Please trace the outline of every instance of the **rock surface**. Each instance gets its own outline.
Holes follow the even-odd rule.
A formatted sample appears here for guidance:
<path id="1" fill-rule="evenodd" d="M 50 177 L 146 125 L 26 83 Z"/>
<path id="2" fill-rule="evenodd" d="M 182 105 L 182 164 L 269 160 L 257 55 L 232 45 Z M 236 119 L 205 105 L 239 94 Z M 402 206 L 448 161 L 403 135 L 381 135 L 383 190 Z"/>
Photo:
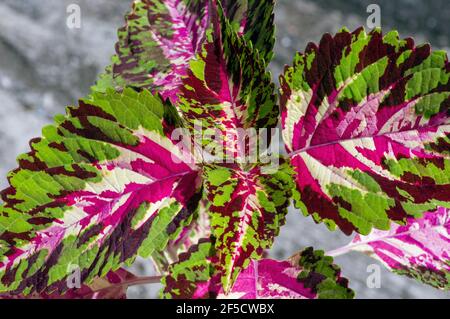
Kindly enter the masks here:
<path id="1" fill-rule="evenodd" d="M 84 96 L 98 75 L 108 63 L 116 40 L 116 30 L 123 22 L 123 16 L 129 9 L 130 1 L 115 0 L 1 0 L 0 9 L 0 187 L 6 186 L 6 173 L 15 167 L 15 156 L 28 150 L 28 139 L 39 135 L 42 126 L 51 122 L 53 115 L 64 112 L 64 106 L 76 103 L 77 99 Z M 372 0 L 278 0 L 276 18 L 278 39 L 275 59 L 271 65 L 273 74 L 277 76 L 285 64 L 289 64 L 295 51 L 304 49 L 308 41 L 318 41 L 324 32 L 336 32 L 344 25 L 352 29 L 366 22 L 366 7 Z M 392 1 L 378 1 L 382 11 L 382 23 L 384 29 L 397 28 L 405 35 L 414 35 L 419 42 L 428 39 L 437 47 L 443 48 L 450 47 L 450 32 L 448 26 L 449 8 L 446 0 L 404 0 Z M 342 267 L 344 275 L 348 277 L 359 298 L 450 298 L 450 294 L 438 291 L 405 278 L 390 273 L 381 268 L 381 289 L 369 289 L 366 284 L 367 265 L 376 263 L 371 259 L 357 253 L 337 258 L 337 263 Z M 292 209 L 272 252 L 273 257 L 284 258 L 305 246 L 329 250 L 343 245 L 350 239 L 338 232 L 331 233 L 322 226 L 315 225 L 310 218 L 303 217 L 299 212 Z M 77 3 L 81 9 L 82 25 L 80 29 L 69 29 L 66 25 L 67 5 Z M 129 297 L 156 297 L 158 286 L 132 288 Z M 133 271 L 148 275 L 152 274 L 152 267 L 148 261 L 139 260 L 133 267 Z"/>

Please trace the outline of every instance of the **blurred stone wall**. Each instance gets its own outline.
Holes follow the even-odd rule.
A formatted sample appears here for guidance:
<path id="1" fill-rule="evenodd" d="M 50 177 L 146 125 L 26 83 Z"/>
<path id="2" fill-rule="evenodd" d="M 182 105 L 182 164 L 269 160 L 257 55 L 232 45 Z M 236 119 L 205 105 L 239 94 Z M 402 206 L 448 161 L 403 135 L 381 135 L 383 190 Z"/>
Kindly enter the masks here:
<path id="1" fill-rule="evenodd" d="M 39 135 L 42 126 L 51 122 L 53 115 L 63 112 L 66 105 L 75 104 L 78 99 L 86 94 L 98 75 L 108 63 L 116 40 L 116 29 L 123 24 L 123 16 L 130 6 L 130 0 L 1 0 L 0 5 L 0 188 L 6 187 L 6 173 L 15 167 L 15 158 L 19 153 L 27 151 L 29 139 Z M 413 35 L 419 42 L 427 40 L 438 48 L 450 48 L 449 9 L 448 0 L 381 0 L 278 0 L 276 12 L 277 36 L 276 57 L 271 65 L 274 76 L 278 76 L 284 65 L 290 63 L 295 51 L 304 49 L 309 41 L 319 41 L 322 34 L 326 32 L 335 33 L 344 25 L 352 29 L 366 23 L 366 8 L 369 3 L 378 3 L 382 10 L 383 29 L 399 28 L 403 36 Z M 440 292 L 406 278 L 400 277 L 383 270 L 380 289 L 369 289 L 366 285 L 367 272 L 366 267 L 375 261 L 359 254 L 337 257 L 337 263 L 342 267 L 344 275 L 348 277 L 359 298 L 450 298 L 450 293 Z M 271 254 L 277 258 L 285 258 L 306 245 L 327 250 L 344 245 L 350 239 L 338 232 L 330 233 L 323 225 L 317 226 L 308 218 L 303 217 L 298 211 L 292 210 Z M 74 3 L 81 7 L 82 19 L 81 29 L 70 30 L 66 25 L 67 6 Z M 154 297 L 158 287 L 135 287 L 130 292 L 130 297 Z M 142 274 L 152 274 L 152 268 L 148 261 L 140 260 L 132 269 Z"/>

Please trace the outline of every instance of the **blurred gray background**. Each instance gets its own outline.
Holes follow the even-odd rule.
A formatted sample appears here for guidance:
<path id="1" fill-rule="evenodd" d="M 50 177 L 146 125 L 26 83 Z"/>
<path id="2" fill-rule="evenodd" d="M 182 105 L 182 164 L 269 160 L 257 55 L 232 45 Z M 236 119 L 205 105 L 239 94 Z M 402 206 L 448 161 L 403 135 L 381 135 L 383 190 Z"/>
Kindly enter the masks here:
<path id="1" fill-rule="evenodd" d="M 40 135 L 40 127 L 51 122 L 53 115 L 64 112 L 64 106 L 77 103 L 77 99 L 86 95 L 97 76 L 109 62 L 116 39 L 116 29 L 123 24 L 123 17 L 130 7 L 131 0 L 0 0 L 0 188 L 6 187 L 6 173 L 15 167 L 15 158 L 19 153 L 27 151 L 30 138 Z M 450 6 L 448 0 L 278 0 L 276 12 L 277 36 L 276 57 L 271 66 L 274 75 L 278 75 L 284 65 L 290 63 L 296 50 L 303 50 L 310 41 L 318 42 L 324 32 L 336 33 L 343 25 L 353 29 L 366 23 L 368 3 L 378 3 L 381 8 L 382 26 L 384 30 L 395 28 L 404 36 L 414 36 L 417 42 L 431 42 L 435 49 L 450 49 Z M 354 253 L 336 259 L 359 298 L 450 298 L 450 293 L 441 292 L 404 277 L 400 277 L 382 269 L 381 289 L 369 289 L 366 284 L 368 264 L 377 263 L 365 256 Z M 284 226 L 271 253 L 274 258 L 284 258 L 306 246 L 329 250 L 345 245 L 350 239 L 338 232 L 331 233 L 322 225 L 318 226 L 293 209 L 288 216 L 288 224 Z M 67 6 L 75 2 L 81 7 L 82 19 L 82 28 L 70 30 L 66 25 Z M 133 287 L 128 295 L 133 298 L 155 297 L 158 287 Z M 152 267 L 148 261 L 139 260 L 133 270 L 142 274 L 152 274 Z"/>

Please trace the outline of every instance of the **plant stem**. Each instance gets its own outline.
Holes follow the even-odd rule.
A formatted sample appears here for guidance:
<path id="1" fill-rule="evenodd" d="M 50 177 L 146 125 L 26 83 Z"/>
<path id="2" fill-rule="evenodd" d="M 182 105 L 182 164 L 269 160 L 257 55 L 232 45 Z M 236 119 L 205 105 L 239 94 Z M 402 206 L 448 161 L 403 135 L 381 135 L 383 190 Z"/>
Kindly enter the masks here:
<path id="1" fill-rule="evenodd" d="M 160 283 L 160 282 L 163 277 L 164 276 L 147 276 L 145 277 L 140 277 L 131 279 L 118 284 L 117 284 L 107 287 L 93 291 L 92 294 L 95 295 L 107 290 L 109 290 L 113 288 L 124 287 L 130 287 L 138 285 L 151 284 L 155 284 Z"/>
<path id="2" fill-rule="evenodd" d="M 163 276 L 147 276 L 145 277 L 140 277 L 124 282 L 124 284 L 128 286 L 128 287 L 138 285 L 151 284 L 155 284 L 160 283 Z"/>
<path id="3" fill-rule="evenodd" d="M 328 256 L 335 257 L 343 255 L 351 251 L 352 247 L 351 245 L 347 245 L 330 251 L 325 254 Z"/>

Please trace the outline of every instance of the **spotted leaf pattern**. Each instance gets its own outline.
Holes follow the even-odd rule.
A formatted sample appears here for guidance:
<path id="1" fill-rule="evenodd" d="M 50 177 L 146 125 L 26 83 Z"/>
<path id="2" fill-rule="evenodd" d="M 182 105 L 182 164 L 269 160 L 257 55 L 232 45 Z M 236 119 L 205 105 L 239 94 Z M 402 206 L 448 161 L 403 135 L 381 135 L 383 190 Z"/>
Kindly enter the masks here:
<path id="1" fill-rule="evenodd" d="M 127 86 L 149 89 L 160 94 L 164 98 L 168 98 L 173 102 L 177 100 L 178 88 L 181 82 L 181 77 L 185 75 L 188 64 L 200 47 L 203 40 L 205 31 L 208 26 L 208 0 L 138 0 L 133 3 L 132 11 L 126 16 L 126 24 L 118 32 L 119 41 L 116 45 L 116 54 L 112 59 L 112 63 L 107 69 L 105 74 L 101 76 L 93 91 L 103 91 L 107 88 L 113 88 L 120 89 Z"/>
<path id="2" fill-rule="evenodd" d="M 333 229 L 339 228 L 346 234 L 359 233 L 345 251 L 359 250 L 378 258 L 391 270 L 441 289 L 449 289 L 450 129 L 450 65 L 445 52 L 431 50 L 430 45 L 416 45 L 412 39 L 401 39 L 396 31 L 383 35 L 378 28 L 368 33 L 362 28 L 353 32 L 343 29 L 334 36 L 326 34 L 318 44 L 309 44 L 304 53 L 298 53 L 280 78 L 282 95 L 278 101 L 268 66 L 274 54 L 274 0 L 136 0 L 123 28 L 119 30 L 116 54 L 88 97 L 55 118 L 54 124 L 43 128 L 42 137 L 30 142 L 31 151 L 18 157 L 19 167 L 8 175 L 9 187 L 1 192 L 0 219 L 0 298 L 125 298 L 127 285 L 138 279 L 120 267 L 131 264 L 137 256 L 150 257 L 164 276 L 163 298 L 353 298 L 354 294 L 331 257 L 309 247 L 284 262 L 265 258 L 284 222 L 291 197 L 303 213 Z M 271 153 L 279 137 L 270 130 L 278 126 L 280 113 L 287 158 Z M 69 289 L 68 279 L 75 268 L 83 284 L 82 289 Z"/>
<path id="3" fill-rule="evenodd" d="M 274 85 L 258 52 L 241 37 L 236 32 L 224 15 L 222 7 L 218 5 L 216 14 L 212 20 L 213 28 L 208 31 L 206 40 L 201 52 L 191 62 L 187 77 L 183 79 L 183 85 L 180 92 L 178 105 L 188 128 L 191 132 L 202 133 L 204 143 L 214 150 L 215 157 L 238 161 L 245 155 L 245 139 L 250 129 L 255 130 L 252 134 L 257 134 L 256 130 L 260 128 L 271 128 L 277 125 L 279 112 L 274 91 Z"/>
<path id="4" fill-rule="evenodd" d="M 213 244 L 208 240 L 201 240 L 198 245 L 194 246 L 186 253 L 181 255 L 179 262 L 173 264 L 168 275 L 162 280 L 165 285 L 161 295 L 166 298 L 182 299 L 191 298 L 199 299 L 205 298 L 260 299 L 347 299 L 355 297 L 353 291 L 348 288 L 348 280 L 340 276 L 340 268 L 333 263 L 333 258 L 324 255 L 323 251 L 315 251 L 311 248 L 306 249 L 285 261 L 278 261 L 270 259 L 264 259 L 257 261 L 253 260 L 246 269 L 241 272 L 231 290 L 226 295 L 215 273 L 214 265 L 217 261 Z"/>
<path id="5" fill-rule="evenodd" d="M 230 290 L 241 270 L 247 267 L 252 259 L 257 260 L 261 258 L 265 249 L 271 248 L 275 237 L 279 234 L 280 228 L 285 222 L 288 207 L 290 203 L 291 191 L 295 186 L 292 179 L 292 172 L 287 162 L 283 161 L 276 171 L 265 171 L 268 165 L 255 165 L 245 170 L 240 169 L 237 165 L 225 166 L 208 166 L 204 168 L 205 172 L 204 185 L 206 196 L 209 202 L 208 210 L 211 224 L 211 234 L 216 240 L 215 244 L 218 260 L 216 270 L 220 273 L 223 286 L 226 292 Z"/>
<path id="6" fill-rule="evenodd" d="M 206 31 L 210 26 L 211 12 L 211 4 L 219 0 L 135 0 L 132 10 L 125 18 L 127 24 L 118 31 L 118 41 L 116 45 L 116 55 L 113 56 L 112 61 L 93 89 L 95 91 L 103 91 L 107 88 L 121 89 L 127 86 L 138 88 L 145 88 L 157 93 L 175 103 L 178 99 L 179 88 L 182 83 L 182 79 L 187 73 L 189 62 L 200 50 L 205 39 Z M 253 42 L 268 63 L 272 59 L 274 42 L 273 1 L 241 0 L 220 0 L 224 6 L 236 31 L 247 40 Z"/>
<path id="7" fill-rule="evenodd" d="M 439 208 L 436 212 L 426 212 L 423 217 L 418 219 L 409 218 L 405 225 L 392 224 L 390 231 L 375 230 L 367 236 L 357 235 L 346 249 L 363 252 L 379 260 L 393 272 L 413 278 L 421 282 L 443 290 L 450 290 L 450 210 L 446 208 Z"/>
<path id="8" fill-rule="evenodd" d="M 49 294 L 43 293 L 34 293 L 25 296 L 23 295 L 0 294 L 0 299 L 127 299 L 127 290 L 130 284 L 131 284 L 137 279 L 133 274 L 122 268 L 121 268 L 116 271 L 110 272 L 103 278 L 95 278 L 90 285 L 83 285 L 79 288 L 74 288 L 70 289 L 63 295 L 56 293 Z"/>
<path id="9" fill-rule="evenodd" d="M 258 50 L 261 58 L 264 59 L 266 66 L 270 63 L 273 57 L 273 51 L 275 43 L 274 5 L 275 6 L 274 0 L 268 0 L 264 1 L 256 0 L 220 0 L 226 16 L 229 20 L 232 26 L 237 33 L 244 38 L 247 43 L 252 43 L 253 47 Z"/>

